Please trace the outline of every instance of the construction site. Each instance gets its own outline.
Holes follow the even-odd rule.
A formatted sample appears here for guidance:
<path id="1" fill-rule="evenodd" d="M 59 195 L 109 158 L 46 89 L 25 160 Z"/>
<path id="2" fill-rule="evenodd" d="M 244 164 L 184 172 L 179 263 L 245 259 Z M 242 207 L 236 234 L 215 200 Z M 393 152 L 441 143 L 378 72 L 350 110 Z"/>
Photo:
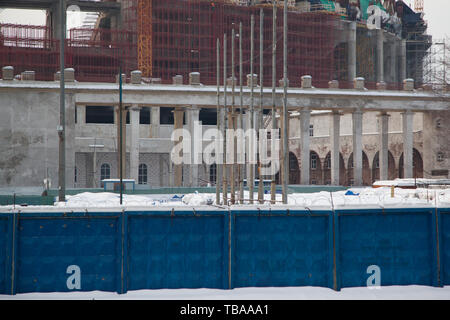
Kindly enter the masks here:
<path id="1" fill-rule="evenodd" d="M 215 84 L 216 39 L 226 34 L 230 35 L 233 28 L 237 30 L 239 23 L 243 23 L 243 60 L 244 74 L 249 74 L 250 46 L 250 15 L 255 14 L 257 22 L 262 7 L 264 15 L 263 35 L 264 61 L 271 61 L 272 48 L 272 17 L 273 3 L 264 1 L 156 0 L 124 0 L 120 1 L 69 1 L 67 6 L 77 6 L 81 11 L 96 10 L 96 21 L 88 28 L 75 28 L 68 30 L 65 51 L 65 66 L 75 68 L 75 76 L 78 81 L 115 82 L 120 65 L 128 76 L 132 70 L 141 70 L 148 82 L 153 78 L 161 79 L 162 83 L 171 83 L 173 75 L 181 75 L 187 80 L 189 72 L 200 71 L 202 84 Z M 386 64 L 392 52 L 385 49 L 377 52 L 376 32 L 367 28 L 367 9 L 374 1 L 328 1 L 330 0 L 288 1 L 288 76 L 291 86 L 299 86 L 299 75 L 312 75 L 314 87 L 327 87 L 329 80 L 339 80 L 344 88 L 349 87 L 348 62 L 348 48 L 344 21 L 355 20 L 357 25 L 357 49 L 355 74 L 365 78 L 368 88 L 375 88 L 377 80 L 377 55 L 384 55 Z M 33 26 L 6 24 L 0 25 L 0 61 L 2 65 L 12 65 L 18 73 L 28 70 L 36 71 L 37 80 L 52 80 L 59 69 L 58 61 L 59 49 L 58 1 L 42 0 L 25 0 L 21 1 L 3 1 L 1 6 L 40 9 L 47 10 L 47 24 L 42 26 Z M 407 77 L 414 79 L 417 86 L 422 84 L 423 61 L 431 45 L 431 37 L 426 35 L 426 22 L 402 1 L 375 1 L 380 10 L 399 19 L 383 22 L 383 28 L 395 37 L 406 40 Z M 283 40 L 282 25 L 283 10 L 279 9 L 277 21 L 277 43 L 281 44 Z M 385 80 L 394 90 L 402 80 L 398 77 L 399 70 L 395 70 Z M 282 45 L 276 47 L 277 61 L 277 79 L 282 79 Z M 263 85 L 271 85 L 271 68 L 265 68 Z M 259 40 L 256 36 L 254 48 L 259 48 Z M 255 34 L 259 34 L 259 22 L 255 27 Z M 259 70 L 259 62 L 255 61 L 255 70 Z M 282 7 L 284 2 L 279 1 L 277 6 Z"/>
<path id="2" fill-rule="evenodd" d="M 266 178 L 277 184 L 308 185 L 370 185 L 378 179 L 411 178 L 448 178 L 448 145 L 438 139 L 449 139 L 442 126 L 447 120 L 445 99 L 436 94 L 435 83 L 424 81 L 432 41 L 420 7 L 412 9 L 404 1 L 332 0 L 287 1 L 284 20 L 285 2 L 180 0 L 65 1 L 65 8 L 56 0 L 1 1 L 1 8 L 40 9 L 46 12 L 45 26 L 0 24 L 0 64 L 3 68 L 1 112 L 8 121 L 3 128 L 1 143 L 4 159 L 1 171 L 3 187 L 46 186 L 59 184 L 57 158 L 57 149 L 61 150 L 61 135 L 53 130 L 58 122 L 58 81 L 66 82 L 65 135 L 65 185 L 69 188 L 103 188 L 105 179 L 122 177 L 133 179 L 137 188 L 214 186 L 224 181 L 232 185 L 263 178 L 254 166 L 245 166 L 234 177 L 235 169 L 224 176 L 216 164 L 173 164 L 170 149 L 179 142 L 171 139 L 172 132 L 183 127 L 192 129 L 196 121 L 200 121 L 203 131 L 219 127 L 224 130 L 219 109 L 225 109 L 232 104 L 241 115 L 239 128 L 279 129 L 282 137 L 287 136 L 289 152 L 280 152 L 287 172 Z M 61 31 L 65 25 L 61 16 L 65 9 L 88 13 L 89 21 L 66 31 L 65 44 L 61 46 Z M 118 83 L 123 84 L 123 110 L 119 108 Z M 64 48 L 64 81 L 60 69 L 61 48 Z M 240 88 L 242 96 L 240 105 L 234 104 L 239 94 L 233 88 Z M 35 99 L 43 99 L 36 114 Z M 227 91 L 231 93 L 228 104 L 225 96 Z M 10 141 L 23 141 L 19 145 Z"/>

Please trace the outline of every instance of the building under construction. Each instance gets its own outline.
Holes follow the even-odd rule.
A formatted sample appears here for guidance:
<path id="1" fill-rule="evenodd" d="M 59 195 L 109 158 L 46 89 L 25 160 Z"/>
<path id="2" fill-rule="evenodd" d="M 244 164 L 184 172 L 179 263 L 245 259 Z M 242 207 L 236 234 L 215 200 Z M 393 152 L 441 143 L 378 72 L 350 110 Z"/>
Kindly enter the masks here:
<path id="1" fill-rule="evenodd" d="M 94 28 L 77 28 L 68 31 L 65 53 L 66 67 L 74 67 L 78 81 L 115 82 L 120 67 L 129 76 L 132 70 L 140 69 L 146 79 L 159 78 L 164 83 L 171 83 L 174 75 L 182 75 L 186 82 L 189 72 L 198 71 L 204 84 L 216 84 L 216 38 L 222 39 L 224 34 L 231 35 L 231 29 L 238 31 L 239 23 L 243 24 L 243 49 L 243 74 L 250 74 L 250 16 L 255 14 L 255 48 L 259 48 L 259 18 L 261 7 L 264 13 L 263 36 L 264 40 L 263 49 L 264 64 L 269 65 L 272 55 L 272 12 L 274 5 L 271 1 L 223 0 L 119 0 L 115 1 L 68 1 L 67 5 L 76 5 L 83 11 L 96 11 L 100 13 Z M 312 75 L 314 87 L 326 87 L 329 80 L 339 80 L 344 89 L 355 76 L 365 77 L 368 88 L 375 87 L 376 82 L 384 81 L 393 88 L 406 77 L 414 78 L 417 86 L 422 83 L 422 62 L 432 41 L 426 34 L 426 22 L 402 1 L 336 0 L 288 1 L 288 78 L 291 86 L 298 86 L 302 75 Z M 2 7 L 38 8 L 47 10 L 47 22 L 46 26 L 0 25 L 0 65 L 13 65 L 18 73 L 28 70 L 34 70 L 38 80 L 53 80 L 54 75 L 59 69 L 59 1 L 45 0 L 4 1 Z M 367 8 L 374 3 L 384 13 L 381 25 L 385 31 L 381 43 L 376 31 L 367 28 Z M 277 79 L 282 79 L 283 10 L 279 9 L 277 21 Z M 349 66 L 348 42 L 347 29 L 351 20 L 356 21 L 356 54 L 355 69 Z M 401 66 L 401 38 L 407 41 L 406 68 Z M 271 85 L 272 68 L 265 67 L 263 85 Z M 258 50 L 254 62 L 254 70 L 259 73 Z M 282 8 L 284 2 L 280 1 L 276 5 Z"/>

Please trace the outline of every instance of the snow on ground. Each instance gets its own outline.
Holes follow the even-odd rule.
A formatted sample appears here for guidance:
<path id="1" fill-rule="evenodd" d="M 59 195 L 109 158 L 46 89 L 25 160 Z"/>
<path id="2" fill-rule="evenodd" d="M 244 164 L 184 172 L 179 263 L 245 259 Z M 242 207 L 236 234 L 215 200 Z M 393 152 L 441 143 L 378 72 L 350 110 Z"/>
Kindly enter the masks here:
<path id="1" fill-rule="evenodd" d="M 88 300 L 99 299 L 116 300 L 120 299 L 127 300 L 429 300 L 450 300 L 450 286 L 440 288 L 432 287 L 411 285 L 413 286 L 389 286 L 378 288 L 359 287 L 351 288 L 345 288 L 338 292 L 328 288 L 316 287 L 279 287 L 257 288 L 239 288 L 231 290 L 209 289 L 172 289 L 142 290 L 130 291 L 125 294 L 120 295 L 116 293 L 99 291 L 85 292 L 70 292 L 32 293 L 18 294 L 13 296 L 7 295 L 0 295 L 0 300 L 20 300 L 24 299 L 31 300 Z"/>
<path id="2" fill-rule="evenodd" d="M 288 206 L 312 208 L 317 207 L 325 208 L 360 207 L 386 207 L 391 208 L 400 207 L 427 206 L 450 207 L 450 188 L 442 189 L 430 189 L 422 188 L 412 189 L 394 188 L 394 197 L 391 197 L 391 187 L 370 188 L 351 188 L 345 191 L 329 192 L 324 191 L 312 193 L 293 193 L 288 195 Z M 215 205 L 216 193 L 200 193 L 196 192 L 187 194 L 150 194 L 134 195 L 124 194 L 122 207 L 130 208 L 135 207 L 143 208 L 172 207 L 189 206 L 193 207 L 211 205 Z M 66 195 L 66 202 L 55 202 L 54 206 L 28 206 L 29 210 L 35 208 L 39 210 L 65 208 L 103 208 L 120 207 L 120 197 L 119 193 L 103 192 L 97 193 L 86 192 L 75 195 Z M 267 201 L 262 205 L 254 201 L 254 205 L 261 208 L 276 207 L 282 205 L 281 193 L 276 195 L 276 204 L 270 204 L 270 194 L 265 194 L 263 198 Z M 244 191 L 244 204 L 248 204 L 249 192 Z M 13 205 L 0 206 L 2 210 L 13 210 Z M 255 191 L 254 198 L 256 200 L 258 196 Z M 16 205 L 16 209 L 23 208 Z"/>
<path id="3" fill-rule="evenodd" d="M 305 207 L 324 206 L 330 207 L 362 205 L 383 206 L 425 205 L 450 204 L 450 188 L 444 189 L 410 189 L 394 188 L 394 197 L 391 197 L 391 188 L 387 187 L 382 187 L 378 188 L 354 188 L 344 191 L 331 192 L 301 193 L 288 194 L 288 204 Z M 123 205 L 128 207 L 131 206 L 196 206 L 214 204 L 216 195 L 212 193 L 191 193 L 184 195 L 123 195 Z M 119 205 L 119 194 L 103 192 L 105 193 L 83 193 L 72 196 L 67 196 L 67 203 L 56 203 L 55 206 L 70 207 L 106 207 Z M 281 205 L 281 194 L 277 194 L 277 202 L 274 206 Z M 249 191 L 244 191 L 244 198 L 249 200 Z M 270 201 L 270 194 L 265 194 L 263 198 Z M 267 201 L 263 206 L 271 206 L 269 201 Z M 257 193 L 254 193 L 254 199 L 257 199 Z"/>

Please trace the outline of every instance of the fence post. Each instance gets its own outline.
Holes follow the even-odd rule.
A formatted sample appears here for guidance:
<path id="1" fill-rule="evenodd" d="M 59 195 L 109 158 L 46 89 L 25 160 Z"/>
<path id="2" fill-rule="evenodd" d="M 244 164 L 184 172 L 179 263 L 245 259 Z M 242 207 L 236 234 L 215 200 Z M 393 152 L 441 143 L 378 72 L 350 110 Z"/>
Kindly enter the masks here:
<path id="1" fill-rule="evenodd" d="M 18 216 L 19 212 L 14 211 L 12 217 L 10 217 L 9 222 L 10 243 L 9 248 L 10 251 L 8 255 L 9 259 L 8 263 L 10 279 L 9 286 L 9 292 L 12 296 L 16 294 L 17 280 L 17 263 L 18 259 L 17 257 L 18 249 L 17 251 L 18 245 Z"/>
<path id="2" fill-rule="evenodd" d="M 340 291 L 341 287 L 340 283 L 339 260 L 339 217 L 337 212 L 333 208 L 329 215 L 329 242 L 330 252 L 331 270 L 332 280 L 330 284 L 332 289 L 336 291 Z"/>
<path id="3" fill-rule="evenodd" d="M 231 213 L 230 209 L 223 212 L 224 226 L 224 231 L 223 235 L 224 239 L 223 244 L 223 256 L 224 254 L 223 261 L 224 261 L 223 287 L 225 289 L 231 289 L 232 285 L 232 258 L 231 260 L 232 254 L 231 245 L 232 241 L 231 218 Z"/>
<path id="4" fill-rule="evenodd" d="M 432 285 L 436 287 L 443 287 L 444 280 L 443 277 L 442 264 L 441 260 L 442 254 L 441 243 L 442 245 L 441 230 L 441 213 L 439 209 L 435 207 L 432 213 L 432 230 L 431 234 L 432 238 L 433 254 L 433 265 L 434 275 L 432 279 Z"/>
<path id="5" fill-rule="evenodd" d="M 122 294 L 127 293 L 128 271 L 128 214 L 123 209 L 118 219 L 118 234 L 117 236 L 119 240 L 118 253 L 118 262 L 117 293 Z"/>

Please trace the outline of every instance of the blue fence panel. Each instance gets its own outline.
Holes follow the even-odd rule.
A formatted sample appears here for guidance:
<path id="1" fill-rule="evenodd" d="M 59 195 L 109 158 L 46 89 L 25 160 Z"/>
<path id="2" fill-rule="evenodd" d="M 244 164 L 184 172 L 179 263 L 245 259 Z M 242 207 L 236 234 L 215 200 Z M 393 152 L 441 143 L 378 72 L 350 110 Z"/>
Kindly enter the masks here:
<path id="1" fill-rule="evenodd" d="M 317 286 L 332 287 L 332 264 L 330 252 L 332 248 L 330 244 L 329 223 L 330 212 L 325 211 L 321 212 L 315 211 L 313 215 L 307 211 L 299 211 L 289 210 L 289 216 L 285 210 L 273 211 L 242 211 L 232 211 L 234 219 L 233 228 L 234 235 L 233 244 L 233 287 L 292 286 Z"/>
<path id="2" fill-rule="evenodd" d="M 441 266 L 442 268 L 441 273 L 443 278 L 441 282 L 444 285 L 450 285 L 450 208 L 443 208 L 439 210 L 441 220 L 440 237 L 441 241 L 440 245 L 441 261 Z"/>
<path id="3" fill-rule="evenodd" d="M 10 261 L 9 257 L 10 245 L 10 239 L 11 235 L 9 231 L 9 222 L 8 215 L 0 215 L 0 294 L 9 293 L 8 289 L 8 285 L 10 277 L 9 267 Z"/>
<path id="4" fill-rule="evenodd" d="M 195 217 L 193 211 L 176 211 L 172 212 L 156 211 L 152 212 L 128 212 L 128 290 L 167 288 L 226 288 L 228 269 L 228 257 L 226 248 L 228 248 L 228 211 L 197 211 Z"/>
<path id="5" fill-rule="evenodd" d="M 434 209 L 423 209 L 357 210 L 337 211 L 339 218 L 339 256 L 340 282 L 342 287 L 366 286 L 368 278 L 373 273 L 367 273 L 367 268 L 372 265 L 379 266 L 381 273 L 381 285 L 433 285 L 435 276 L 434 267 L 435 266 L 433 253 L 432 224 Z"/>
<path id="6" fill-rule="evenodd" d="M 89 213 L 89 217 L 82 214 L 73 213 L 66 216 L 60 214 L 20 214 L 19 223 L 17 280 L 17 293 L 28 292 L 73 291 L 68 289 L 67 280 L 73 273 L 67 273 L 67 268 L 72 265 L 79 266 L 81 275 L 81 291 L 101 290 L 106 291 L 115 291 L 117 287 L 116 277 L 117 273 L 117 248 L 121 239 L 117 236 L 118 220 L 118 215 L 109 214 Z"/>

